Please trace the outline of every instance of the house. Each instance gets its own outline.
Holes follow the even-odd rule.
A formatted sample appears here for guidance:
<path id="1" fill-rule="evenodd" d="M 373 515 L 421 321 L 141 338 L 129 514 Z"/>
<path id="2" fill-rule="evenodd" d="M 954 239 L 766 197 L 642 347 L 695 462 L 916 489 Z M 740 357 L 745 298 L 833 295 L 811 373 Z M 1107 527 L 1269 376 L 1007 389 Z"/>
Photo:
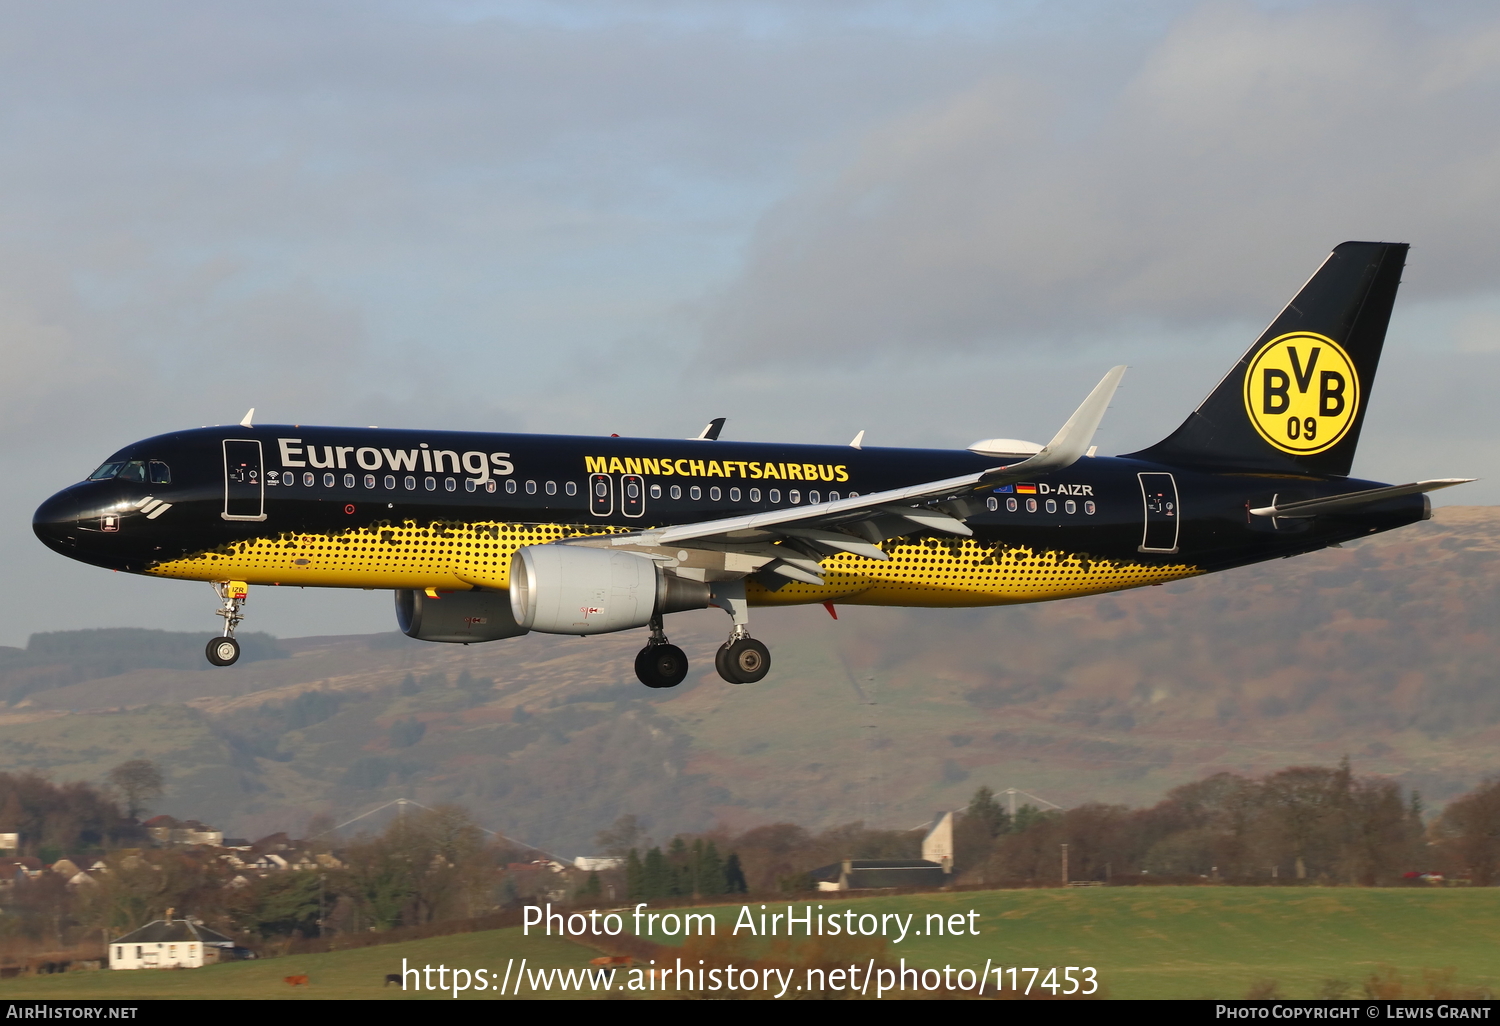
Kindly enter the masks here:
<path id="1" fill-rule="evenodd" d="M 937 888 L 945 886 L 950 878 L 943 864 L 923 859 L 909 860 L 846 860 L 816 869 L 809 873 L 820 891 L 835 891 L 922 888 Z"/>
<path id="2" fill-rule="evenodd" d="M 622 857 L 608 856 L 579 856 L 573 861 L 574 868 L 584 872 L 600 872 L 624 868 L 626 860 Z"/>
<path id="3" fill-rule="evenodd" d="M 195 820 L 179 821 L 170 816 L 164 814 L 153 817 L 142 824 L 148 835 L 159 845 L 177 844 L 186 845 L 203 844 L 221 846 L 224 840 L 223 832 Z"/>
<path id="4" fill-rule="evenodd" d="M 924 838 L 922 848 L 922 859 L 941 865 L 946 873 L 951 873 L 953 869 L 954 843 L 954 831 L 957 813 L 949 811 L 938 814 L 932 827 Z"/>
<path id="5" fill-rule="evenodd" d="M 111 942 L 109 950 L 111 970 L 158 968 L 186 968 L 199 967 L 232 957 L 235 946 L 231 939 L 208 928 L 191 918 L 178 919 L 173 916 L 175 910 L 169 909 L 165 918 L 153 921 L 126 935 Z"/>
<path id="6" fill-rule="evenodd" d="M 21 856 L 0 859 L 0 888 L 9 888 L 18 882 L 40 877 L 45 869 L 38 858 L 30 856 Z"/>

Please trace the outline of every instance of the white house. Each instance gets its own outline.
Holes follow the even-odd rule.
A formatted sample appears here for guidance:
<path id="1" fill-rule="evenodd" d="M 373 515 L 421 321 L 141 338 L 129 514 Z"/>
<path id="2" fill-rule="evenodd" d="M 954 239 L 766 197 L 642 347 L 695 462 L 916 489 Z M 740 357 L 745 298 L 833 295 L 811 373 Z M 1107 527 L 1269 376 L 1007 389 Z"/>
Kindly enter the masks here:
<path id="1" fill-rule="evenodd" d="M 623 857 L 609 856 L 579 856 L 573 862 L 574 868 L 586 872 L 593 872 L 613 870 L 623 868 L 626 861 Z"/>
<path id="2" fill-rule="evenodd" d="M 922 858 L 941 865 L 945 872 L 952 872 L 954 851 L 954 841 L 955 813 L 950 811 L 939 814 L 936 818 L 933 826 L 924 838 L 922 846 Z"/>
<path id="3" fill-rule="evenodd" d="M 167 918 L 154 921 L 110 943 L 110 969 L 185 968 L 200 967 L 228 957 L 235 945 L 231 939 L 193 920 L 172 918 L 173 910 L 168 910 Z"/>

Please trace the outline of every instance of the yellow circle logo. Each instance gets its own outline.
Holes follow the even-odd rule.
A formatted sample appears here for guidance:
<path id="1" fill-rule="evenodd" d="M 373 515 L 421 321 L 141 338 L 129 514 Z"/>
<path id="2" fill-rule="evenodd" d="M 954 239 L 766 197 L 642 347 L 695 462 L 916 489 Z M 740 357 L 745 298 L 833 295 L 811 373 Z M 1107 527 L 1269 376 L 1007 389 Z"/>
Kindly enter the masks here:
<path id="1" fill-rule="evenodd" d="M 1259 434 L 1274 447 L 1292 455 L 1309 455 L 1325 451 L 1342 439 L 1352 425 L 1360 404 L 1359 380 L 1350 357 L 1338 344 L 1323 336 L 1307 332 L 1285 334 L 1266 343 L 1251 359 L 1244 378 L 1244 404 L 1249 417 Z"/>

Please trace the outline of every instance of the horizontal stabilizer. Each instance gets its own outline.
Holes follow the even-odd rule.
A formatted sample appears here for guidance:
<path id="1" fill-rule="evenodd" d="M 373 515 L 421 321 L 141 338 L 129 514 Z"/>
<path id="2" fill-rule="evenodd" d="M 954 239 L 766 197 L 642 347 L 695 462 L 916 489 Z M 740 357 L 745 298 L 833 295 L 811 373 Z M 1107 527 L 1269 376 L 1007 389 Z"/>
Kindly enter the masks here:
<path id="1" fill-rule="evenodd" d="M 1470 482 L 1477 479 L 1435 479 L 1408 484 L 1372 489 L 1340 495 L 1252 509 L 1251 513 L 1259 516 L 1285 518 L 1305 518 L 1344 512 L 1363 506 L 1387 500 L 1430 491 Z"/>

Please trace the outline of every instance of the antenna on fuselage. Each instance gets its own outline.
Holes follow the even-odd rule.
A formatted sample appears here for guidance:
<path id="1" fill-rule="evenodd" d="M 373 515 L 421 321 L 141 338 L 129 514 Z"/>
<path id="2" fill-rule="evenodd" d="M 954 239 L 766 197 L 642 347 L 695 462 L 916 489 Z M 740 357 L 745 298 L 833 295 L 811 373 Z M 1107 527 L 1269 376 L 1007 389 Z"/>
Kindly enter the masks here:
<path id="1" fill-rule="evenodd" d="M 251 407 L 246 414 L 243 419 L 239 422 L 241 427 L 249 428 L 253 427 L 253 419 L 255 412 L 255 408 Z"/>

